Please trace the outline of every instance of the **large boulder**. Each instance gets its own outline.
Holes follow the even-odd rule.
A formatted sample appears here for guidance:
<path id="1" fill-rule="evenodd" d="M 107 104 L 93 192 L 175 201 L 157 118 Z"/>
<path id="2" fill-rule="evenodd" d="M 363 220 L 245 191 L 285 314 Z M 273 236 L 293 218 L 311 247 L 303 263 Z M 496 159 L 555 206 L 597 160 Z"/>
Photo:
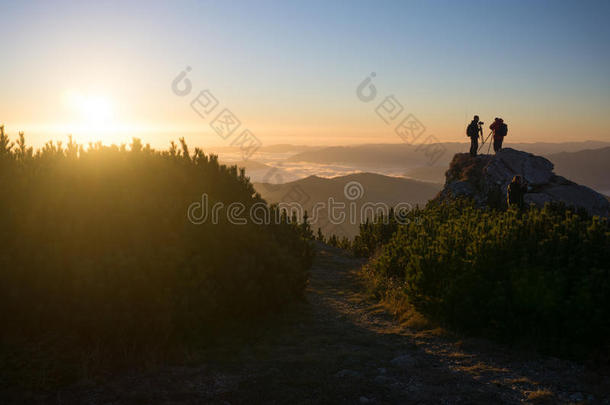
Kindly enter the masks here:
<path id="1" fill-rule="evenodd" d="M 460 197 L 468 197 L 473 199 L 477 205 L 501 208 L 506 206 L 506 194 L 507 186 L 515 175 L 521 175 L 528 183 L 528 192 L 525 196 L 525 203 L 542 206 L 547 202 L 562 202 L 569 206 L 586 209 L 592 215 L 608 216 L 610 212 L 610 203 L 606 197 L 587 187 L 579 185 L 553 173 L 553 163 L 542 157 L 525 152 L 509 148 L 504 148 L 494 155 L 481 155 L 473 157 L 466 153 L 455 155 L 446 174 L 446 181 L 443 189 L 436 198 L 439 200 L 452 199 Z"/>
<path id="2" fill-rule="evenodd" d="M 506 148 L 499 151 L 490 162 L 486 170 L 490 173 L 495 173 L 501 175 L 501 181 L 510 181 L 515 174 L 519 174 L 523 176 L 530 185 L 541 185 L 549 183 L 553 175 L 553 170 L 554 166 L 550 161 L 545 158 L 521 151 L 510 148 Z"/>

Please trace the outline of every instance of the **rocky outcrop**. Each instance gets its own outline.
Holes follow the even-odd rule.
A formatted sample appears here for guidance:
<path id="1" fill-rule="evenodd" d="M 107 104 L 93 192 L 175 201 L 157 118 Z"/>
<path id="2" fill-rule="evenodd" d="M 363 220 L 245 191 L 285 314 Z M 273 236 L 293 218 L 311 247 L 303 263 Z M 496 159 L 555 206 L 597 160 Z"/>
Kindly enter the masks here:
<path id="1" fill-rule="evenodd" d="M 460 197 L 468 197 L 473 199 L 477 205 L 501 208 L 506 206 L 506 194 L 507 186 L 515 175 L 521 175 L 528 183 L 528 191 L 525 195 L 525 203 L 542 206 L 547 202 L 562 202 L 569 206 L 583 208 L 593 215 L 609 216 L 610 210 L 610 203 L 606 197 L 589 188 L 575 183 L 553 173 L 553 163 L 542 157 L 509 148 L 501 149 L 496 155 L 481 155 L 473 157 L 465 153 L 455 155 L 446 174 L 446 181 L 443 189 L 436 198 L 439 200 L 452 199 Z"/>

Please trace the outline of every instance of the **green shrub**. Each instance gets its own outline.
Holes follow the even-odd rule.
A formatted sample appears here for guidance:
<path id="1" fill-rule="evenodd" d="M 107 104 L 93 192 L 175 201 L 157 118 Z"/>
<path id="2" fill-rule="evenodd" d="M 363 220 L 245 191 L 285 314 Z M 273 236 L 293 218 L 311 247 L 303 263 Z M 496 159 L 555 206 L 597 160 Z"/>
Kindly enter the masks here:
<path id="1" fill-rule="evenodd" d="M 460 201 L 449 204 L 431 204 L 425 209 L 410 213 L 411 224 L 401 225 L 368 268 L 369 275 L 374 281 L 380 294 L 387 293 L 386 288 L 398 288 L 418 310 L 463 330 L 509 340 L 517 339 L 535 342 L 540 348 L 560 353 L 576 355 L 607 345 L 610 334 L 610 229 L 607 219 L 592 218 L 581 212 L 576 213 L 564 207 L 548 205 L 542 209 L 532 208 L 524 212 L 475 209 L 470 203 Z"/>
<path id="2" fill-rule="evenodd" d="M 221 215 L 221 223 L 195 225 L 187 219 L 187 207 L 207 193 L 210 204 L 240 202 L 249 207 L 261 200 L 242 170 L 219 164 L 215 155 L 206 156 L 198 148 L 191 155 L 185 143 L 179 148 L 173 143 L 169 151 L 156 151 L 134 139 L 130 148 L 95 144 L 86 149 L 70 141 L 67 145 L 49 143 L 35 153 L 22 142 L 14 147 L 2 133 L 0 144 L 0 317 L 3 338 L 21 336 L 36 340 L 46 336 L 56 336 L 81 342 L 102 341 L 121 346 L 163 341 L 169 338 L 214 331 L 226 320 L 258 319 L 302 295 L 312 255 L 310 244 L 302 236 L 302 226 L 285 220 L 281 223 L 265 225 L 232 225 Z"/>
<path id="3" fill-rule="evenodd" d="M 367 219 L 365 223 L 360 224 L 359 229 L 359 233 L 355 236 L 352 245 L 352 249 L 355 256 L 362 257 L 370 257 L 383 245 L 389 241 L 398 228 L 398 223 L 394 214 L 394 210 L 392 208 L 387 215 L 377 216 L 371 220 Z"/>

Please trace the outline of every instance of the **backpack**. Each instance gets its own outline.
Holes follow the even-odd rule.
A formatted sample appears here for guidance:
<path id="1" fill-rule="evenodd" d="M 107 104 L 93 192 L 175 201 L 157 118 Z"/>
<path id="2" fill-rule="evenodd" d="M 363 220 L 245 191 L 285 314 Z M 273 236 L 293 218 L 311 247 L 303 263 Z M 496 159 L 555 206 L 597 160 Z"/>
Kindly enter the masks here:
<path id="1" fill-rule="evenodd" d="M 470 137 L 477 137 L 478 135 L 478 128 L 477 124 L 473 123 L 470 123 L 467 128 L 466 134 Z"/>
<path id="2" fill-rule="evenodd" d="M 498 136 L 502 136 L 503 137 L 507 135 L 508 129 L 507 124 L 503 123 L 502 123 L 496 131 L 496 135 Z"/>

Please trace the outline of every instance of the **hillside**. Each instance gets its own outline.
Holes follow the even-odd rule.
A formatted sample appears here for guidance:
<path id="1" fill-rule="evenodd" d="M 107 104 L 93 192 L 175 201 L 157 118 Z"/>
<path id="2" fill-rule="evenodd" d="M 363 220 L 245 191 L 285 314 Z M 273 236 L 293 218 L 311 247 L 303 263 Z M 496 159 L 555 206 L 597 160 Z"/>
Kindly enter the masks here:
<path id="1" fill-rule="evenodd" d="M 344 187 L 351 182 L 356 182 L 362 186 L 362 197 L 354 200 L 359 211 L 364 203 L 383 203 L 390 207 L 400 203 L 406 203 L 423 206 L 430 199 L 436 195 L 441 188 L 441 184 L 423 182 L 404 178 L 393 177 L 370 173 L 360 173 L 332 178 L 324 178 L 312 176 L 299 180 L 282 184 L 254 183 L 255 188 L 265 200 L 272 203 L 287 202 L 302 202 L 304 209 L 308 210 L 311 217 L 312 209 L 315 203 L 323 203 L 327 208 L 329 197 L 338 202 L 347 203 L 353 201 L 346 198 Z M 328 221 L 327 209 L 320 212 L 320 223 L 316 224 L 312 223 L 313 228 L 321 227 L 326 233 L 334 233 L 341 235 L 353 236 L 357 233 L 359 221 L 346 221 L 339 225 L 334 225 Z"/>
<path id="2" fill-rule="evenodd" d="M 574 181 L 590 187 L 603 194 L 610 195 L 610 147 L 596 149 L 589 149 L 576 152 L 565 152 L 549 155 L 548 158 L 554 163 L 556 173 L 563 176 L 568 177 Z"/>

